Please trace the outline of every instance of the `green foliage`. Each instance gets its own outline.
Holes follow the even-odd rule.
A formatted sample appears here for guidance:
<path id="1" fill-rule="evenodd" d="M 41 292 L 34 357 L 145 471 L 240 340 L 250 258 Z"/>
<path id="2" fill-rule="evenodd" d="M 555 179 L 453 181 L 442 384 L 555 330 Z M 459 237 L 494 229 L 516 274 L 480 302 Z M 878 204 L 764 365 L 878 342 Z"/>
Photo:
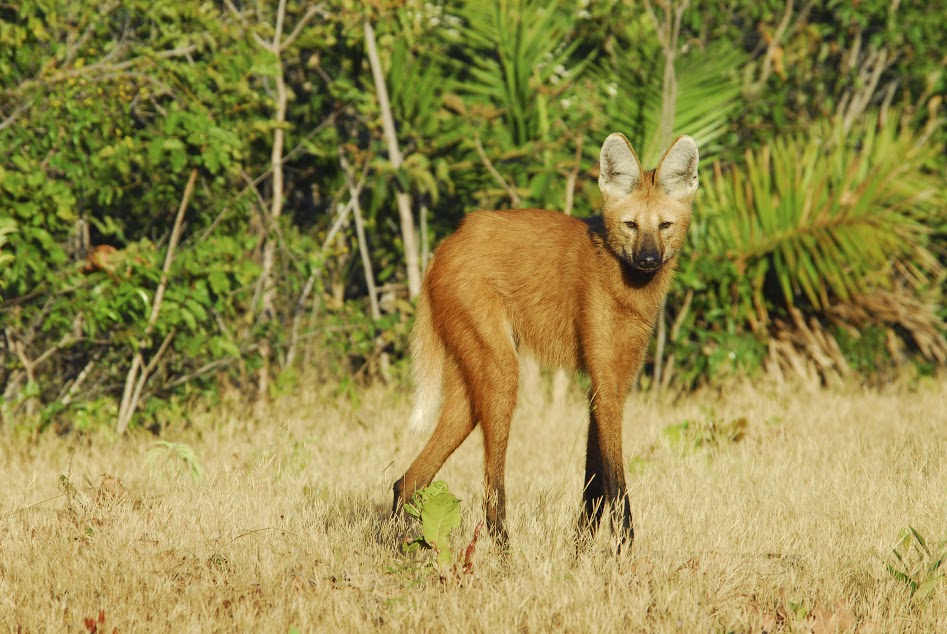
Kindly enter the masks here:
<path id="1" fill-rule="evenodd" d="M 522 0 L 497 0 L 486 3 L 470 0 L 457 7 L 457 33 L 445 33 L 450 59 L 444 65 L 455 70 L 451 94 L 445 97 L 445 103 L 468 123 L 459 148 L 465 152 L 462 166 L 488 177 L 474 182 L 474 199 L 462 201 L 468 208 L 506 206 L 535 206 L 561 209 L 567 196 L 563 171 L 579 168 L 574 159 L 596 111 L 596 86 L 581 80 L 597 51 L 581 35 L 597 37 L 597 33 L 583 33 L 588 17 L 571 5 Z M 487 176 L 492 167 L 501 178 Z"/>
<path id="2" fill-rule="evenodd" d="M 500 108 L 499 116 L 504 123 L 497 130 L 507 136 L 509 144 L 518 148 L 547 135 L 549 99 L 559 98 L 585 68 L 586 60 L 573 61 L 580 42 L 570 37 L 575 19 L 563 6 L 530 0 L 498 0 L 493 2 L 466 2 L 462 9 L 463 26 L 458 35 L 467 50 L 471 65 L 467 70 L 470 78 L 460 85 L 466 92 Z"/>
<path id="3" fill-rule="evenodd" d="M 897 581 L 902 582 L 911 596 L 917 603 L 926 600 L 938 588 L 943 586 L 947 577 L 942 568 L 947 558 L 947 540 L 930 546 L 923 536 L 914 528 L 909 526 L 903 533 L 897 545 L 892 551 L 893 559 L 885 563 L 888 571 Z"/>
<path id="4" fill-rule="evenodd" d="M 833 333 L 842 353 L 852 369 L 861 374 L 868 374 L 881 368 L 890 366 L 892 361 L 890 353 L 886 346 L 886 333 L 883 328 L 876 326 L 869 326 L 858 331 L 856 337 L 850 330 L 843 328 L 837 328 Z"/>
<path id="5" fill-rule="evenodd" d="M 395 192 L 410 193 L 417 222 L 422 208 L 431 249 L 472 209 L 521 205 L 595 214 L 601 200 L 595 183 L 598 145 L 610 131 L 625 131 L 647 164 L 663 150 L 657 124 L 666 99 L 663 41 L 649 12 L 637 3 L 572 3 L 511 0 L 314 5 L 288 0 L 281 52 L 271 51 L 278 5 L 253 3 L 47 2 L 29 0 L 0 8 L 0 143 L 7 153 L 0 170 L 0 415 L 6 427 L 63 431 L 105 428 L 115 416 L 136 355 L 150 368 L 132 424 L 160 430 L 181 423 L 191 401 L 216 402 L 228 391 L 250 401 L 266 385 L 270 397 L 301 388 L 312 373 L 339 386 L 340 397 L 351 397 L 377 376 L 400 377 L 412 320 Z M 773 323 L 793 310 L 831 324 L 854 369 L 867 372 L 886 359 L 840 335 L 867 324 L 843 322 L 832 309 L 894 286 L 927 311 L 919 326 L 892 318 L 881 325 L 898 333 L 924 328 L 927 343 L 906 343 L 933 365 L 943 336 L 947 221 L 944 187 L 943 56 L 934 4 L 867 1 L 854 10 L 843 2 L 794 10 L 787 28 L 780 31 L 785 2 L 765 1 L 691 5 L 683 15 L 674 64 L 673 131 L 697 138 L 704 167 L 687 250 L 667 306 L 673 386 L 683 388 L 762 368 Z M 367 248 L 382 306 L 382 319 L 372 319 L 352 221 L 338 216 L 351 197 L 339 159 L 344 158 L 360 183 Z M 404 165 L 392 168 L 361 26 L 367 17 L 374 25 Z M 199 173 L 157 314 L 153 315 L 175 212 L 192 169 Z M 282 200 L 272 205 L 278 76 L 286 84 Z M 273 288 L 264 289 L 264 254 L 271 245 Z"/>
<path id="6" fill-rule="evenodd" d="M 405 542 L 403 549 L 406 554 L 414 553 L 422 549 L 429 549 L 434 551 L 438 565 L 447 566 L 453 561 L 453 555 L 450 549 L 450 539 L 451 531 L 459 526 L 461 521 L 460 500 L 449 491 L 445 482 L 437 480 L 427 487 L 415 492 L 410 503 L 404 506 L 405 513 L 421 521 L 421 534 Z"/>
<path id="7" fill-rule="evenodd" d="M 662 434 L 671 446 L 683 450 L 692 451 L 698 449 L 711 447 L 717 448 L 742 441 L 746 436 L 749 423 L 745 416 L 729 421 L 718 421 L 712 412 L 706 412 L 703 417 L 696 419 L 688 419 L 676 424 L 665 427 Z"/>
<path id="8" fill-rule="evenodd" d="M 215 222 L 225 231 L 246 225 L 221 216 L 215 202 L 245 212 L 248 199 L 238 192 L 249 149 L 257 136 L 251 128 L 261 100 L 246 81 L 247 43 L 239 30 L 215 9 L 189 4 L 167 7 L 132 1 L 101 6 L 70 3 L 53 9 L 27 1 L 4 35 L 20 42 L 16 50 L 4 47 L 0 63 L 12 71 L 3 74 L 0 89 L 16 105 L 0 136 L 11 157 L 0 171 L 0 205 L 20 229 L 10 237 L 16 260 L 0 270 L 0 284 L 9 288 L 10 302 L 1 308 L 9 344 L 21 346 L 23 359 L 46 358 L 32 398 L 43 402 L 41 424 L 81 418 L 86 398 L 93 405 L 102 394 L 120 389 L 132 354 L 140 342 L 149 358 L 168 336 L 173 345 L 144 399 L 173 390 L 173 384 L 211 362 L 242 357 L 231 329 L 221 328 L 219 318 L 245 314 L 257 268 L 246 255 L 256 241 L 209 234 Z M 170 226 L 189 169 L 196 167 L 204 174 L 186 219 L 194 240 L 186 238 L 170 272 L 164 303 L 152 328 L 148 326 Z M 22 370 L 4 359 L 10 389 L 23 382 Z M 13 406 L 36 411 L 29 399 Z"/>

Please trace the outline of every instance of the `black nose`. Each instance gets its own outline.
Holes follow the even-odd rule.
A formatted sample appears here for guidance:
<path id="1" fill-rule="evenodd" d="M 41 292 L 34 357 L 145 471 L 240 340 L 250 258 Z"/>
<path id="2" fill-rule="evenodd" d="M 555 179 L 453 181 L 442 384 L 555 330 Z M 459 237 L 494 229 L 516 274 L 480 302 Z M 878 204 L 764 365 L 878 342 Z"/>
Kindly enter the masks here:
<path id="1" fill-rule="evenodd" d="M 657 250 L 646 250 L 639 253 L 635 258 L 634 263 L 640 269 L 650 271 L 657 269 L 661 263 L 661 257 Z"/>

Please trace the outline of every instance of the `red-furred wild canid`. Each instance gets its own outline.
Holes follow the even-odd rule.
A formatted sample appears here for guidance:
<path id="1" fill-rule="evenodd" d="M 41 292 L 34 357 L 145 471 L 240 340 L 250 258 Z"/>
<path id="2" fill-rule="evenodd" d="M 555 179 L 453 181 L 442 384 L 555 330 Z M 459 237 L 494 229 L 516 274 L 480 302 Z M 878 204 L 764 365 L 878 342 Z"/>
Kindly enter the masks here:
<path id="1" fill-rule="evenodd" d="M 479 423 L 483 432 L 485 456 L 485 508 L 487 524 L 494 536 L 505 544 L 505 459 L 511 420 L 517 397 L 520 351 L 529 350 L 542 364 L 586 372 L 590 379 L 590 413 L 580 535 L 593 535 L 607 506 L 611 509 L 623 543 L 630 544 L 634 534 L 623 469 L 622 447 L 623 401 L 642 365 L 656 318 L 670 284 L 691 218 L 691 202 L 698 185 L 698 149 L 692 138 L 682 135 L 671 144 L 655 169 L 645 173 L 625 136 L 615 133 L 606 138 L 601 151 L 599 184 L 604 201 L 601 215 L 581 220 L 557 212 L 534 209 L 474 212 L 464 219 L 459 229 L 439 246 L 423 281 L 412 342 L 413 374 L 417 390 L 411 423 L 418 430 L 436 420 L 435 430 L 422 451 L 394 486 L 394 513 L 418 490 L 430 483 L 441 466 Z"/>

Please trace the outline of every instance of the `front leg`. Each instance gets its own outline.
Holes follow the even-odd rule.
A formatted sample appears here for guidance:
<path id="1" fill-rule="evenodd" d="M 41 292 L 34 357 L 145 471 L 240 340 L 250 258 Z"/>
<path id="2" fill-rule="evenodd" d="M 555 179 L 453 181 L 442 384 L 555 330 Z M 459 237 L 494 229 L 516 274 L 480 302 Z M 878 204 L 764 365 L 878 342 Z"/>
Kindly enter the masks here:
<path id="1" fill-rule="evenodd" d="M 588 431 L 586 460 L 583 495 L 583 506 L 577 528 L 577 538 L 579 542 L 590 541 L 594 536 L 600 524 L 605 503 L 605 485 L 603 463 L 599 440 L 599 429 L 593 407 L 590 407 L 590 417 Z M 590 393 L 590 405 L 592 397 Z"/>
<path id="2" fill-rule="evenodd" d="M 619 530 L 621 544 L 630 547 L 634 535 L 630 501 L 628 495 L 624 472 L 622 441 L 622 430 L 623 424 L 622 413 L 625 391 L 620 389 L 605 391 L 604 386 L 596 391 L 591 399 L 590 414 L 590 439 L 596 431 L 598 456 L 591 452 L 587 457 L 587 473 L 593 466 L 601 483 L 598 488 L 586 489 L 590 494 L 583 499 L 586 511 L 590 508 L 595 509 L 597 504 L 598 522 L 605 506 L 609 507 L 613 528 Z M 593 450 L 593 441 L 589 439 L 589 449 Z"/>
<path id="3" fill-rule="evenodd" d="M 580 529 L 591 535 L 607 508 L 610 514 L 613 528 L 619 531 L 620 545 L 630 547 L 634 536 L 631 508 L 625 480 L 622 444 L 623 410 L 624 402 L 632 381 L 642 365 L 650 333 L 648 328 L 621 320 L 613 323 L 606 319 L 604 324 L 601 319 L 588 321 L 595 326 L 581 334 L 585 365 L 591 380 L 589 438 Z M 606 302 L 602 304 L 592 304 L 589 310 L 596 315 L 608 315 L 616 307 Z"/>

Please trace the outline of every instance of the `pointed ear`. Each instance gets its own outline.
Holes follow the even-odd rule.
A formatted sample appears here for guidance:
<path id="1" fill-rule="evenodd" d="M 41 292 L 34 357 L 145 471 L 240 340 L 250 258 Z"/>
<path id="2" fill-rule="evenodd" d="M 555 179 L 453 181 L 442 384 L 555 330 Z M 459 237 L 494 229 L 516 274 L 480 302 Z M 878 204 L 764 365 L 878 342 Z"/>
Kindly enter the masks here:
<path id="1" fill-rule="evenodd" d="M 682 199 L 692 196 L 698 188 L 698 165 L 699 155 L 697 145 L 690 136 L 680 136 L 671 145 L 662 158 L 656 170 L 655 181 L 671 198 Z"/>
<path id="2" fill-rule="evenodd" d="M 619 198 L 628 194 L 636 188 L 642 179 L 642 171 L 639 160 L 624 134 L 614 133 L 607 137 L 602 147 L 600 158 L 600 170 L 599 183 L 602 193 L 609 198 Z"/>

